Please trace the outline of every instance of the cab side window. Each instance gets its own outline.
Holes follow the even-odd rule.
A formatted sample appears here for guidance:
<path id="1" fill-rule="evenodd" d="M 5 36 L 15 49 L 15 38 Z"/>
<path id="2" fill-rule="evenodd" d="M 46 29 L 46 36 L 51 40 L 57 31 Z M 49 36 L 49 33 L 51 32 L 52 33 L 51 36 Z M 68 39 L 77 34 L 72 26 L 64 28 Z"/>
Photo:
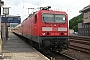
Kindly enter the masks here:
<path id="1" fill-rule="evenodd" d="M 37 21 L 37 15 L 35 15 L 34 23 L 38 22 Z"/>

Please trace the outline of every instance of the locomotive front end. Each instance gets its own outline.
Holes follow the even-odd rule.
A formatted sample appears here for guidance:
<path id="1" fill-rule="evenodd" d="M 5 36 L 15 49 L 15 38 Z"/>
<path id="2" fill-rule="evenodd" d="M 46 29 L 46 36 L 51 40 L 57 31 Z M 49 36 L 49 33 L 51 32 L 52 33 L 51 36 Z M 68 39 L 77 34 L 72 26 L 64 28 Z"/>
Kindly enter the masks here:
<path id="1" fill-rule="evenodd" d="M 68 30 L 69 32 L 68 27 L 68 23 L 67 14 L 60 12 L 53 12 L 55 13 L 51 12 L 53 13 L 43 13 L 42 16 L 42 20 L 41 31 L 40 35 L 41 34 L 42 43 L 42 47 L 46 49 L 48 49 L 56 51 L 62 51 L 63 49 L 67 49 L 69 45 L 69 42 L 68 37 L 69 35 Z"/>

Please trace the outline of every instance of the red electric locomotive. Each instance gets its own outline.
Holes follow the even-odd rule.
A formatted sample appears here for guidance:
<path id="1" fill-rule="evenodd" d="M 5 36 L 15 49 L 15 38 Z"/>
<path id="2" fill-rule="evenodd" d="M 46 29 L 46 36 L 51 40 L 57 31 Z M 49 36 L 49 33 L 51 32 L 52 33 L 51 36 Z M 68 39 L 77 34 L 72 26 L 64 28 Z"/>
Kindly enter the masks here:
<path id="1" fill-rule="evenodd" d="M 40 49 L 46 50 L 61 51 L 68 48 L 69 44 L 69 39 L 68 41 L 69 37 L 69 33 L 68 20 L 68 16 L 66 12 L 61 11 L 57 11 L 49 10 L 50 7 L 42 7 L 41 9 L 33 14 L 30 14 L 29 17 L 24 20 L 21 25 L 21 31 L 20 35 L 21 34 L 25 37 L 31 40 L 30 41 L 30 42 L 34 42 L 36 44 L 32 44 L 36 46 Z"/>

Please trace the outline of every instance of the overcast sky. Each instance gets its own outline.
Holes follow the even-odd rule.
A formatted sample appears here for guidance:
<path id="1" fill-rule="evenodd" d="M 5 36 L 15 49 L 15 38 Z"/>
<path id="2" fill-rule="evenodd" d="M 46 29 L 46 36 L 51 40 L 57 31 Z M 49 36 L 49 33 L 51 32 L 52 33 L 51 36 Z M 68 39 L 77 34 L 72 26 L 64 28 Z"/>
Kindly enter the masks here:
<path id="1" fill-rule="evenodd" d="M 90 4 L 90 0 L 1 0 L 4 1 L 4 7 L 11 7 L 10 10 L 9 14 L 12 15 L 20 15 L 22 20 L 23 21 L 28 15 L 28 8 L 37 8 L 41 6 L 43 7 L 44 5 L 44 7 L 47 6 L 51 6 L 53 10 L 58 10 L 62 11 L 60 10 L 65 11 L 68 13 L 69 20 L 70 19 L 80 14 L 79 11 L 85 7 L 86 6 Z M 30 13 L 34 10 L 29 10 L 29 14 Z"/>

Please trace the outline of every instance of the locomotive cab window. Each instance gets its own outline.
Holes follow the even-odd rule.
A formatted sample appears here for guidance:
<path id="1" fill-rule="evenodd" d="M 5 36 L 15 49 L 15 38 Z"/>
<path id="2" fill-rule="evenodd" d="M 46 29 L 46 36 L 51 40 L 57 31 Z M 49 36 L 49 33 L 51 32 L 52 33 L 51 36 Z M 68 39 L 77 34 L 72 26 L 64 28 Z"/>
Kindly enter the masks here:
<path id="1" fill-rule="evenodd" d="M 54 22 L 54 15 L 50 14 L 43 14 L 43 22 Z"/>
<path id="2" fill-rule="evenodd" d="M 55 15 L 55 22 L 65 23 L 66 19 L 66 16 L 64 15 Z"/>
<path id="3" fill-rule="evenodd" d="M 37 15 L 35 15 L 34 23 L 38 22 L 37 21 Z"/>
<path id="4" fill-rule="evenodd" d="M 43 14 L 42 19 L 43 22 L 50 22 L 55 23 L 53 22 L 58 23 L 65 23 L 66 21 L 66 15 L 62 14 Z"/>

